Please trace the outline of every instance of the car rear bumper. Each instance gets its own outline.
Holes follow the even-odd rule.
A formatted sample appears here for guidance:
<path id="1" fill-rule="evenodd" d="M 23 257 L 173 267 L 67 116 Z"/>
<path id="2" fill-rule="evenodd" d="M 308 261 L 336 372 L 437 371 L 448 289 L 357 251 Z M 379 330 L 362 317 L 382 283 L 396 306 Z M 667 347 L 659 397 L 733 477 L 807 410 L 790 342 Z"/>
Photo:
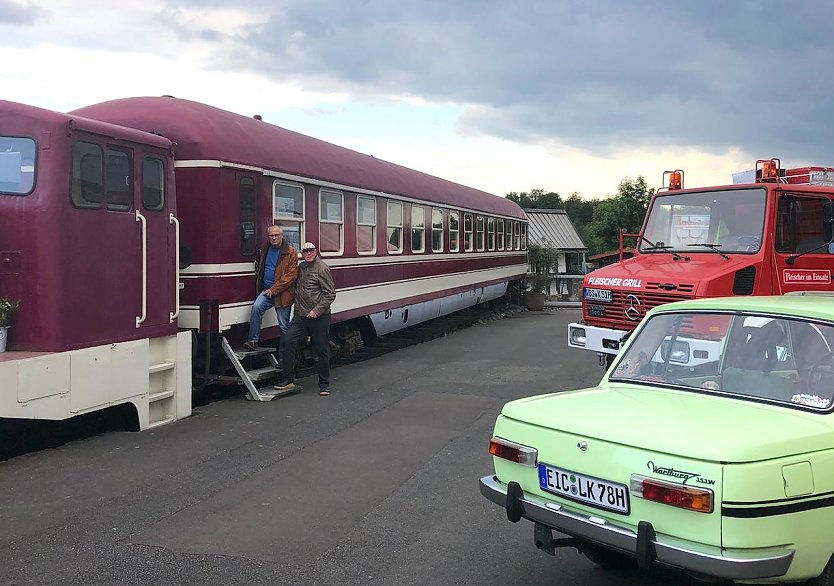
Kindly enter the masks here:
<path id="1" fill-rule="evenodd" d="M 762 548 L 747 550 L 729 550 L 655 534 L 649 523 L 641 523 L 641 530 L 636 532 L 629 528 L 617 526 L 601 518 L 575 511 L 532 495 L 525 494 L 520 490 L 510 489 L 493 476 L 483 476 L 479 482 L 480 492 L 484 497 L 508 510 L 508 517 L 513 520 L 512 516 L 522 517 L 582 540 L 593 542 L 638 558 L 642 565 L 657 563 L 682 569 L 693 573 L 733 580 L 769 578 L 784 575 L 788 570 L 795 552 L 787 547 Z"/>

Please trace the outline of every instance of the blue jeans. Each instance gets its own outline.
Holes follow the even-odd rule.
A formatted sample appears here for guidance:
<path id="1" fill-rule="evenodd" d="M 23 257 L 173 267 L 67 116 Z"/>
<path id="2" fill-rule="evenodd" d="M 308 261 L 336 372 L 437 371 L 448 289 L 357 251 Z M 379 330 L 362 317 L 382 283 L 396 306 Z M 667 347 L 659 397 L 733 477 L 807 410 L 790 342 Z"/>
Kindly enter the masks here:
<path id="1" fill-rule="evenodd" d="M 253 304 L 248 339 L 249 342 L 257 343 L 259 337 L 263 315 L 271 308 L 274 307 L 274 300 L 262 293 L 260 293 Z M 291 306 L 281 308 L 275 308 L 281 335 L 279 342 L 279 359 L 283 353 L 282 351 L 290 320 Z"/>

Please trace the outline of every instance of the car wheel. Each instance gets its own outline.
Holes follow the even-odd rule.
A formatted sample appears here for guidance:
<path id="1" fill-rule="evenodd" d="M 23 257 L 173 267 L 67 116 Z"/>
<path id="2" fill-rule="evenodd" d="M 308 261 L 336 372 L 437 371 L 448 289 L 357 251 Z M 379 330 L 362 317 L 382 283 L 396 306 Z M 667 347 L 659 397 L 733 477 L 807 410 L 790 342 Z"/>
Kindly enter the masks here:
<path id="1" fill-rule="evenodd" d="M 582 543 L 578 548 L 579 552 L 586 556 L 589 560 L 603 568 L 609 570 L 620 570 L 636 568 L 637 564 L 636 559 L 628 555 L 607 549 L 588 543 Z"/>

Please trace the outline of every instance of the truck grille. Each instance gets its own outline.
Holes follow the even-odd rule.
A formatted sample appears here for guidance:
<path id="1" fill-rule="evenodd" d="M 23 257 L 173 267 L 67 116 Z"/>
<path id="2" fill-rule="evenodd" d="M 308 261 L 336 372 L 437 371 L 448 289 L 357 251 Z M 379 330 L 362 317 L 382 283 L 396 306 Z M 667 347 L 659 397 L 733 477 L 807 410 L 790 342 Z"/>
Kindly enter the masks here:
<path id="1" fill-rule="evenodd" d="M 656 306 L 671 302 L 695 298 L 692 294 L 669 293 L 655 290 L 651 291 L 623 291 L 613 290 L 611 303 L 598 303 L 583 301 L 583 311 L 586 323 L 593 326 L 630 330 L 634 329 L 641 319 L 645 316 L 646 312 Z M 634 311 L 630 311 L 630 315 L 636 319 L 629 319 L 625 313 L 633 307 L 639 309 L 639 314 Z M 633 295 L 640 304 L 634 303 Z M 688 287 L 689 291 L 693 289 Z"/>

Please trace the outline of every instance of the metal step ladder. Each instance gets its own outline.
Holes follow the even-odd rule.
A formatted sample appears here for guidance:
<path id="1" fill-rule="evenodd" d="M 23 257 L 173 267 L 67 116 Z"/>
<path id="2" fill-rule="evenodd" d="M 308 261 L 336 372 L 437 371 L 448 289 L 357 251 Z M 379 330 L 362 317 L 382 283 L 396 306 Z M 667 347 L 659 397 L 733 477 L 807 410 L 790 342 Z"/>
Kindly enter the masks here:
<path id="1" fill-rule="evenodd" d="M 256 350 L 234 350 L 226 339 L 223 335 L 221 342 L 223 350 L 238 374 L 239 380 L 247 388 L 246 398 L 250 400 L 267 402 L 277 397 L 300 391 L 299 387 L 289 390 L 280 391 L 274 389 L 269 385 L 258 388 L 255 383 L 263 379 L 274 378 L 277 373 L 281 372 L 281 368 L 274 354 L 274 348 L 260 348 Z M 267 356 L 270 365 L 247 370 L 242 362 L 244 359 L 259 356 Z"/>

